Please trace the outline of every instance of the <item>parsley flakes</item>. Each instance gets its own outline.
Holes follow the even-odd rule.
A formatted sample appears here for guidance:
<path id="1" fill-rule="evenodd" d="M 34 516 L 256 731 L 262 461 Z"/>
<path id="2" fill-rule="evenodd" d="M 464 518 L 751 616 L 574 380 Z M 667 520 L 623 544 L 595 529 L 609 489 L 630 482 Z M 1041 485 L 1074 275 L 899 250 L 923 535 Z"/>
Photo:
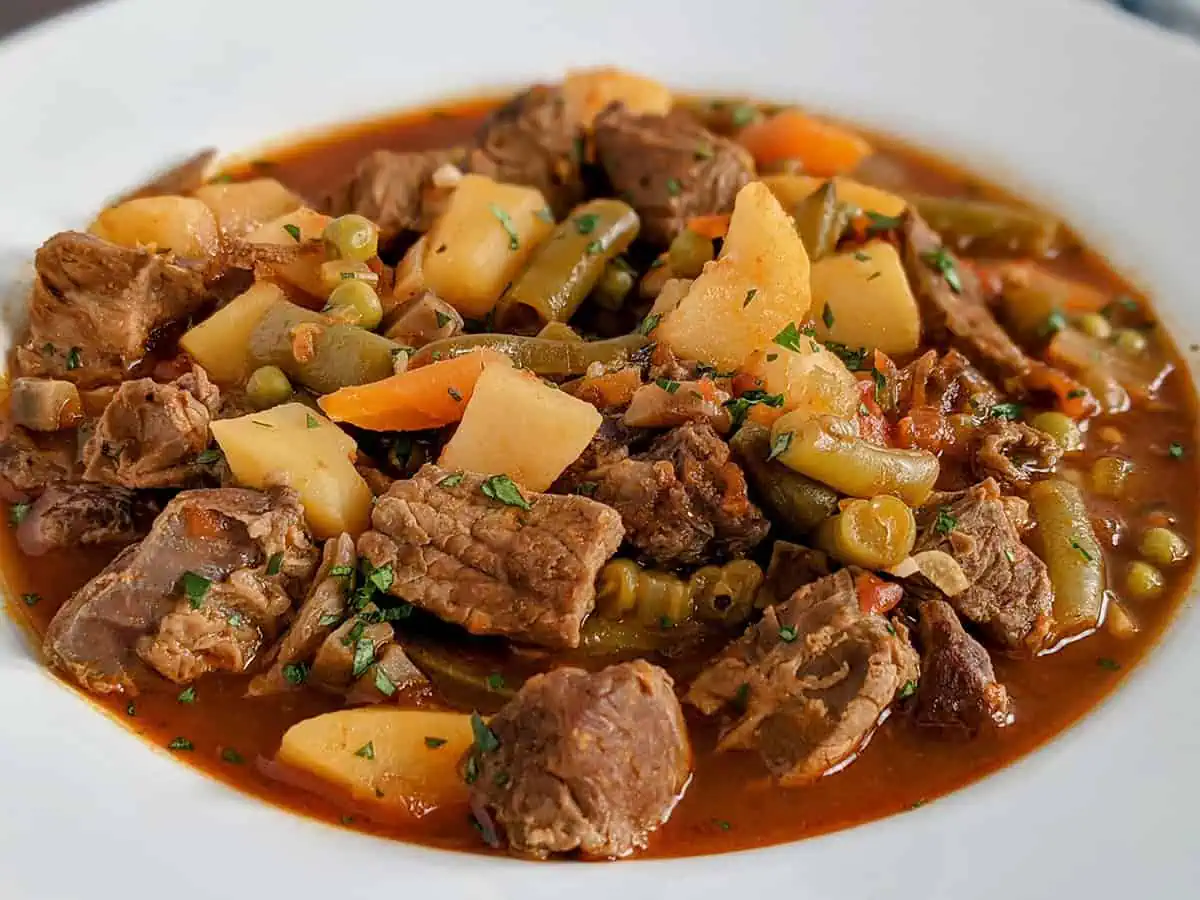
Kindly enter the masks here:
<path id="1" fill-rule="evenodd" d="M 197 699 L 195 688 L 192 686 L 188 686 L 179 693 L 177 697 L 177 702 L 187 705 L 194 704 Z"/>
<path id="2" fill-rule="evenodd" d="M 951 507 L 947 505 L 939 506 L 935 523 L 935 531 L 942 535 L 948 535 L 956 529 L 959 520 L 951 513 Z"/>
<path id="3" fill-rule="evenodd" d="M 439 480 L 437 486 L 449 488 L 458 486 L 464 479 L 464 473 L 460 471 L 452 473 Z"/>
<path id="4" fill-rule="evenodd" d="M 793 441 L 794 433 L 790 432 L 783 432 L 771 439 L 770 452 L 767 458 L 768 461 L 775 459 L 787 451 Z"/>
<path id="5" fill-rule="evenodd" d="M 774 337 L 773 342 L 778 345 L 795 352 L 800 352 L 800 342 L 801 334 L 794 322 L 790 322 Z"/>
<path id="6" fill-rule="evenodd" d="M 481 485 L 481 491 L 484 495 L 507 505 L 529 510 L 533 507 L 522 494 L 519 488 L 509 476 L 501 474 L 488 477 Z"/>
<path id="7" fill-rule="evenodd" d="M 430 749 L 437 749 L 443 746 L 447 743 L 447 739 L 434 736 L 426 736 L 424 739 L 425 746 Z"/>
<path id="8" fill-rule="evenodd" d="M 283 229 L 292 237 L 294 241 L 299 242 L 301 241 L 301 231 L 298 226 L 289 223 L 283 225 Z"/>
<path id="9" fill-rule="evenodd" d="M 211 586 L 210 580 L 190 571 L 185 571 L 180 580 L 180 586 L 191 607 L 195 609 L 201 608 L 203 601 Z"/>
<path id="10" fill-rule="evenodd" d="M 780 640 L 786 643 L 792 643 L 797 639 L 798 635 L 797 629 L 793 626 L 784 626 L 779 628 L 778 633 Z"/>
<path id="11" fill-rule="evenodd" d="M 646 317 L 637 328 L 637 333 L 644 336 L 649 336 L 655 329 L 661 320 L 661 314 L 654 314 Z"/>
<path id="12" fill-rule="evenodd" d="M 922 253 L 921 258 L 928 266 L 939 273 L 953 292 L 957 294 L 962 293 L 962 283 L 959 275 L 954 257 L 944 247 L 940 247 L 935 250 Z"/>
<path id="13" fill-rule="evenodd" d="M 32 504 L 28 502 L 18 502 L 11 504 L 9 512 L 9 524 L 15 527 L 19 525 L 27 516 L 31 508 Z"/>
<path id="14" fill-rule="evenodd" d="M 835 323 L 835 317 L 831 306 L 826 302 L 823 309 L 822 316 L 822 320 L 827 329 L 831 329 Z"/>
<path id="15" fill-rule="evenodd" d="M 499 222 L 509 236 L 509 249 L 516 252 L 520 247 L 520 237 L 511 218 L 507 212 L 493 201 L 489 206 L 489 210 L 492 214 Z"/>
<path id="16" fill-rule="evenodd" d="M 375 752 L 373 744 L 373 741 L 368 741 L 367 743 L 354 752 L 354 755 L 369 760 L 375 760 Z"/>
<path id="17" fill-rule="evenodd" d="M 587 213 L 576 216 L 573 221 L 576 231 L 581 235 L 587 235 L 592 233 L 595 229 L 600 219 L 599 215 L 592 213 Z"/>
<path id="18" fill-rule="evenodd" d="M 167 744 L 168 749 L 176 751 L 194 751 L 194 745 L 190 740 L 184 737 L 176 737 Z"/>

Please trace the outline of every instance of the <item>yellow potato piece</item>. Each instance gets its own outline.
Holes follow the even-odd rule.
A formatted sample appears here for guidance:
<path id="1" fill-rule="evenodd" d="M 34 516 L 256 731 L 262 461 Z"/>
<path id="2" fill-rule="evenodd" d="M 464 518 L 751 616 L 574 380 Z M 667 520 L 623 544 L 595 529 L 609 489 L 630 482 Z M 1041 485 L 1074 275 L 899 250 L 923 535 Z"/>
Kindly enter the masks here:
<path id="1" fill-rule="evenodd" d="M 562 86 L 568 115 L 583 127 L 590 127 L 596 115 L 612 102 L 619 100 L 631 113 L 665 115 L 670 111 L 673 100 L 671 91 L 661 82 L 613 67 L 602 67 L 594 69 L 568 71 Z"/>
<path id="2" fill-rule="evenodd" d="M 592 405 L 548 385 L 533 375 L 505 366 L 488 366 L 480 376 L 458 429 L 443 450 L 439 463 L 443 468 L 489 474 L 505 474 L 530 491 L 545 491 L 570 463 L 581 454 L 600 427 L 602 416 Z"/>
<path id="3" fill-rule="evenodd" d="M 839 357 L 805 336 L 801 336 L 799 352 L 776 345 L 754 353 L 744 368 L 745 372 L 758 378 L 767 394 L 783 394 L 784 400 L 782 407 L 756 406 L 752 411 L 754 420 L 765 421 L 774 420 L 781 412 L 802 411 L 809 416 L 831 415 L 847 419 L 855 418 L 859 401 L 858 382 Z"/>
<path id="4" fill-rule="evenodd" d="M 302 204 L 300 198 L 275 179 L 262 178 L 244 182 L 207 184 L 197 189 L 192 195 L 206 204 L 215 216 L 221 233 L 227 237 L 242 237 L 265 223 L 298 209 Z"/>
<path id="5" fill-rule="evenodd" d="M 246 486 L 261 489 L 283 482 L 297 491 L 309 526 L 315 536 L 322 539 L 346 532 L 356 535 L 367 529 L 373 496 L 368 486 L 352 464 L 357 451 L 354 440 L 321 414 L 299 403 L 290 403 L 236 418 L 213 421 L 210 427 L 237 481 Z"/>
<path id="6" fill-rule="evenodd" d="M 213 380 L 222 385 L 240 384 L 250 373 L 249 348 L 251 335 L 268 307 L 286 297 L 278 285 L 260 281 L 203 321 L 186 332 L 180 340 L 180 346 L 197 362 L 202 365 Z"/>
<path id="7" fill-rule="evenodd" d="M 474 740 L 469 718 L 467 714 L 392 708 L 367 708 L 335 711 L 299 722 L 285 733 L 277 757 L 279 762 L 308 773 L 326 783 L 346 792 L 353 800 L 384 812 L 419 818 L 439 806 L 467 803 L 468 789 L 458 770 L 458 762 Z"/>
<path id="8" fill-rule="evenodd" d="M 292 247 L 308 241 L 321 238 L 330 217 L 307 207 L 300 207 L 279 216 L 251 231 L 244 239 L 247 243 Z M 324 298 L 327 292 L 320 276 L 320 264 L 325 260 L 321 254 L 312 254 L 287 264 L 272 267 L 276 278 L 314 297 Z"/>
<path id="9" fill-rule="evenodd" d="M 884 190 L 845 177 L 839 176 L 834 178 L 837 199 L 863 210 L 869 210 L 888 216 L 899 216 L 907 207 L 907 201 L 902 197 Z M 824 184 L 827 179 L 798 174 L 765 175 L 762 180 L 786 209 L 792 209 L 804 199 Z"/>
<path id="10" fill-rule="evenodd" d="M 790 218 L 763 183 L 754 181 L 739 191 L 720 258 L 707 264 L 674 310 L 666 313 L 654 336 L 683 358 L 701 361 L 725 369 L 737 369 L 755 351 L 768 345 L 786 325 L 803 321 L 810 308 L 809 258 Z"/>
<path id="11" fill-rule="evenodd" d="M 552 217 L 546 214 L 547 206 L 541 192 L 534 188 L 496 182 L 484 176 L 471 174 L 463 177 L 454 191 L 445 210 L 428 234 L 421 268 L 425 286 L 452 305 L 465 317 L 482 319 L 490 312 L 507 286 L 525 265 L 531 253 L 553 228 Z"/>
<path id="12" fill-rule="evenodd" d="M 210 209 L 202 202 L 194 198 L 178 196 L 157 196 L 133 199 L 109 208 L 100 213 L 89 229 L 96 236 L 124 246 L 133 247 L 152 247 L 162 251 L 170 250 L 180 257 L 203 258 L 214 256 L 220 250 L 220 239 L 216 220 Z"/>
<path id="13" fill-rule="evenodd" d="M 813 314 L 817 338 L 822 341 L 832 340 L 854 347 L 878 349 L 890 355 L 910 354 L 919 346 L 921 329 L 920 314 L 899 254 L 892 244 L 882 241 L 872 241 L 855 252 L 838 254 L 821 260 L 812 267 Z"/>

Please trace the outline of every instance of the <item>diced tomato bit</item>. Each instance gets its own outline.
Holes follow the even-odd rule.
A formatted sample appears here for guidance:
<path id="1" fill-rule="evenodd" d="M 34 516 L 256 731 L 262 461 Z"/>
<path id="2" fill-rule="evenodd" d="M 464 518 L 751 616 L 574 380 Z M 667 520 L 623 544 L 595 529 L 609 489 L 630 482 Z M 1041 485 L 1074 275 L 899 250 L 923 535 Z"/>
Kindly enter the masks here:
<path id="1" fill-rule="evenodd" d="M 883 615 L 895 608 L 900 602 L 903 596 L 903 590 L 899 585 L 885 581 L 870 573 L 862 572 L 856 578 L 855 583 L 860 609 L 865 613 Z"/>

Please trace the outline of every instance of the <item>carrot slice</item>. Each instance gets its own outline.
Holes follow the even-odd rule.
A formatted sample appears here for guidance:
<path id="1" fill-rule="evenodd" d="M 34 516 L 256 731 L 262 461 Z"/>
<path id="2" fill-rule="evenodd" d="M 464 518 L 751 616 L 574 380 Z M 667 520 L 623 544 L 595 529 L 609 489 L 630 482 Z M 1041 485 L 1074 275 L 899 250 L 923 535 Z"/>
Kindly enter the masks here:
<path id="1" fill-rule="evenodd" d="M 687 229 L 701 236 L 711 240 L 722 239 L 726 236 L 729 226 L 730 214 L 709 214 L 689 218 L 687 222 Z"/>
<path id="2" fill-rule="evenodd" d="M 459 421 L 484 367 L 495 364 L 512 365 L 507 357 L 493 350 L 478 349 L 458 357 L 433 363 L 366 385 L 343 388 L 319 399 L 320 408 L 334 421 L 346 422 L 368 430 L 385 431 L 408 431 L 436 428 Z"/>
<path id="3" fill-rule="evenodd" d="M 738 136 L 738 140 L 751 154 L 760 166 L 787 160 L 800 161 L 806 174 L 821 177 L 829 177 L 850 172 L 866 157 L 873 152 L 871 145 L 860 136 L 842 127 L 814 118 L 794 109 L 786 109 L 764 121 L 747 126 Z"/>
<path id="4" fill-rule="evenodd" d="M 854 581 L 860 608 L 865 613 L 883 615 L 895 608 L 903 598 L 903 590 L 899 585 L 885 581 L 868 572 L 861 572 Z"/>

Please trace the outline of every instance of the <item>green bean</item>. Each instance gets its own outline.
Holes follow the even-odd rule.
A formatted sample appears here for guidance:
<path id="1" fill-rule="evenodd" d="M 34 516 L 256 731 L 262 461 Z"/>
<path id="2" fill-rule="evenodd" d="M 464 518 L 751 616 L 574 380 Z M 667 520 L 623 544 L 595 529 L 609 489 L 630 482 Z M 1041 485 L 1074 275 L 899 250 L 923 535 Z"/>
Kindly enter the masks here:
<path id="1" fill-rule="evenodd" d="M 275 365 L 256 368 L 246 382 L 246 398 L 255 409 L 264 410 L 287 402 L 293 395 L 292 386 L 284 372 Z"/>
<path id="2" fill-rule="evenodd" d="M 835 181 L 831 178 L 797 204 L 793 212 L 796 228 L 808 253 L 810 259 L 814 262 L 834 252 L 841 237 L 853 217 L 853 208 L 838 201 Z"/>
<path id="3" fill-rule="evenodd" d="M 609 263 L 627 248 L 636 237 L 640 228 L 640 218 L 630 205 L 617 199 L 600 198 L 577 207 L 534 252 L 525 269 L 509 287 L 498 304 L 496 321 L 502 329 L 534 328 L 551 321 L 567 322 L 599 281 Z"/>
<path id="4" fill-rule="evenodd" d="M 1074 420 L 1062 413 L 1054 411 L 1045 411 L 1037 414 L 1031 418 L 1030 425 L 1048 435 L 1065 451 L 1071 452 L 1081 449 L 1083 445 L 1082 433 Z"/>
<path id="5" fill-rule="evenodd" d="M 910 194 L 907 199 L 932 228 L 949 244 L 960 252 L 986 256 L 1009 255 L 1024 257 L 1044 257 L 1060 245 L 1064 230 L 1058 220 L 1044 213 L 987 201 Z"/>
<path id="6" fill-rule="evenodd" d="M 626 298 L 632 289 L 636 280 L 636 272 L 620 257 L 616 257 L 605 269 L 592 294 L 593 299 L 600 307 L 617 312 L 623 308 Z"/>
<path id="7" fill-rule="evenodd" d="M 807 534 L 836 512 L 838 495 L 834 490 L 792 470 L 779 462 L 767 460 L 770 450 L 770 429 L 747 421 L 729 442 L 764 506 L 779 520 L 798 535 Z"/>
<path id="8" fill-rule="evenodd" d="M 1126 591 L 1131 598 L 1138 601 L 1148 601 L 1157 598 L 1161 593 L 1165 585 L 1165 580 L 1161 571 L 1154 566 L 1141 560 L 1135 560 L 1129 564 L 1126 572 L 1125 583 Z"/>
<path id="9" fill-rule="evenodd" d="M 671 271 L 675 277 L 694 278 L 700 275 L 704 265 L 714 258 L 714 246 L 711 240 L 689 229 L 685 228 L 673 239 L 667 252 L 667 261 Z"/>
<path id="10" fill-rule="evenodd" d="M 687 584 L 696 617 L 702 620 L 728 626 L 741 625 L 749 619 L 753 612 L 758 591 L 764 580 L 763 572 L 757 564 L 749 560 L 733 560 L 721 566 L 704 566 L 692 574 Z"/>
<path id="11" fill-rule="evenodd" d="M 870 569 L 885 569 L 896 565 L 907 557 L 916 542 L 916 523 L 912 510 L 902 501 L 890 495 L 884 495 L 868 500 L 850 500 L 843 505 L 840 513 L 825 521 L 818 530 L 816 544 L 840 562 Z"/>
<path id="12" fill-rule="evenodd" d="M 458 356 L 482 347 L 492 349 L 505 354 L 516 365 L 542 376 L 562 377 L 583 375 L 592 364 L 597 362 L 607 365 L 626 361 L 632 353 L 648 345 L 651 340 L 644 335 L 634 333 L 620 337 L 601 341 L 585 342 L 571 342 L 503 334 L 485 334 L 465 335 L 432 342 L 419 350 L 410 361 L 410 369 L 435 361 Z"/>
<path id="13" fill-rule="evenodd" d="M 1065 637 L 1096 626 L 1103 608 L 1104 578 L 1102 549 L 1093 531 L 1087 509 L 1080 491 L 1072 483 L 1059 479 L 1048 479 L 1033 484 L 1027 492 L 1033 519 L 1036 523 L 1042 558 L 1046 564 L 1053 589 L 1053 613 L 1058 637 Z"/>
<path id="14" fill-rule="evenodd" d="M 939 474 L 939 459 L 928 451 L 891 448 L 875 445 L 860 438 L 851 431 L 848 424 L 831 416 L 808 418 L 806 412 L 799 411 L 783 415 L 772 427 L 772 451 L 780 461 L 791 469 L 853 497 L 870 498 L 884 493 L 897 496 L 911 506 L 919 506 L 928 496 Z"/>
<path id="15" fill-rule="evenodd" d="M 539 331 L 536 337 L 540 339 L 558 341 L 566 341 L 579 343 L 583 342 L 583 338 L 567 324 L 559 322 L 549 322 Z"/>
<path id="16" fill-rule="evenodd" d="M 626 559 L 613 559 L 602 568 L 597 579 L 595 609 L 598 614 L 608 619 L 619 620 L 632 611 L 635 605 L 640 568 L 634 561 Z"/>
<path id="17" fill-rule="evenodd" d="M 691 617 L 691 597 L 687 585 L 674 574 L 643 568 L 629 560 L 617 558 L 603 566 L 597 581 L 597 610 L 609 618 L 633 618 L 645 625 L 673 625 Z"/>
<path id="18" fill-rule="evenodd" d="M 618 621 L 592 616 L 582 625 L 579 652 L 585 655 L 604 656 L 629 653 L 642 654 L 654 653 L 668 644 L 672 636 L 670 628 L 664 629 L 656 623 L 648 626 L 635 621 Z"/>
<path id="19" fill-rule="evenodd" d="M 378 381 L 393 374 L 393 356 L 401 351 L 400 345 L 356 326 L 335 323 L 321 314 L 282 300 L 271 305 L 256 325 L 249 340 L 248 355 L 252 366 L 275 365 L 292 380 L 317 393 L 328 393 L 343 387 Z"/>

